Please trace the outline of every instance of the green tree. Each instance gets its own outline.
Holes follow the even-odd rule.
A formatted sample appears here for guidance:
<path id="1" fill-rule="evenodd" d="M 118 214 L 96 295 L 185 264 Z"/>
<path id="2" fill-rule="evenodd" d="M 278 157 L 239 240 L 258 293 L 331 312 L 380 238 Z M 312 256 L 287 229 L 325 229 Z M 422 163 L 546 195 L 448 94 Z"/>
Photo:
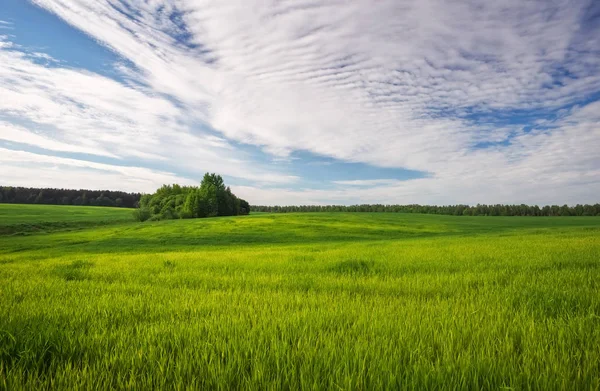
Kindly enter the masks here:
<path id="1" fill-rule="evenodd" d="M 39 204 L 43 203 L 44 199 L 44 195 L 43 191 L 40 191 L 34 201 L 34 203 Z"/>

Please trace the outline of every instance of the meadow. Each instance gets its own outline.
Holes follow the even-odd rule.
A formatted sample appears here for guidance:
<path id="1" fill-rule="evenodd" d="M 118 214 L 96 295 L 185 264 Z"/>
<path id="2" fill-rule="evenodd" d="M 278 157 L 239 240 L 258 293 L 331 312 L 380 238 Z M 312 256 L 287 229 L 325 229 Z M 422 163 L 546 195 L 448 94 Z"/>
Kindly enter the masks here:
<path id="1" fill-rule="evenodd" d="M 117 208 L 78 206 L 71 206 L 25 205 L 0 204 L 0 235 L 15 234 L 22 234 L 40 232 L 53 232 L 59 230 L 65 230 L 102 225 L 117 222 L 128 222 L 132 221 L 132 214 L 131 209 L 121 208 Z"/>
<path id="2" fill-rule="evenodd" d="M 320 213 L 272 214 L 136 223 L 127 209 L 0 204 L 0 390 L 166 389 L 343 390 L 365 389 L 452 390 L 599 390 L 600 385 L 600 217 L 485 217 L 376 213 Z"/>

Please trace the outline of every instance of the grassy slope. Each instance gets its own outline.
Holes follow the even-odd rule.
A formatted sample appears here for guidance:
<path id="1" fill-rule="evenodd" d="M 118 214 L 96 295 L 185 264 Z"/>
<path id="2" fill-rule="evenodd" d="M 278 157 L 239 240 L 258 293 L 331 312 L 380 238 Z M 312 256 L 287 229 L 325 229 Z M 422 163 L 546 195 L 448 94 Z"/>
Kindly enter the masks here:
<path id="1" fill-rule="evenodd" d="M 495 218 L 383 214 L 322 214 L 260 215 L 243 217 L 121 225 L 22 237 L 0 237 L 0 389 L 59 387 L 71 389 L 101 387 L 144 389 L 178 385 L 183 388 L 326 389 L 433 388 L 600 389 L 600 295 L 600 218 Z"/>
<path id="2" fill-rule="evenodd" d="M 34 205 L 4 204 L 0 204 L 0 235 L 22 234 L 38 232 L 43 232 L 86 227 L 133 221 L 132 213 L 132 209 L 122 208 L 74 206 Z"/>

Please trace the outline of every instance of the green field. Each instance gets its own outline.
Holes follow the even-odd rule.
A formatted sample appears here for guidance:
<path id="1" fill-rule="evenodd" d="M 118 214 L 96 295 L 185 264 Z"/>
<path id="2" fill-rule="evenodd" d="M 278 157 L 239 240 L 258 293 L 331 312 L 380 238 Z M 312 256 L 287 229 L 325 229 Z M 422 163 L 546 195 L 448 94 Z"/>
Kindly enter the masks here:
<path id="1" fill-rule="evenodd" d="M 465 217 L 380 213 L 261 214 L 222 218 L 134 223 L 129 210 L 50 206 L 0 205 L 0 236 L 0 390 L 69 389 L 191 389 L 290 389 L 389 389 L 600 390 L 600 217 Z M 22 223 L 43 229 L 24 229 Z"/>
<path id="2" fill-rule="evenodd" d="M 124 208 L 104 208 L 81 206 L 71 206 L 25 205 L 0 204 L 0 235 L 13 234 L 23 234 L 37 232 L 43 232 L 88 227 L 123 222 L 132 221 L 132 210 Z"/>

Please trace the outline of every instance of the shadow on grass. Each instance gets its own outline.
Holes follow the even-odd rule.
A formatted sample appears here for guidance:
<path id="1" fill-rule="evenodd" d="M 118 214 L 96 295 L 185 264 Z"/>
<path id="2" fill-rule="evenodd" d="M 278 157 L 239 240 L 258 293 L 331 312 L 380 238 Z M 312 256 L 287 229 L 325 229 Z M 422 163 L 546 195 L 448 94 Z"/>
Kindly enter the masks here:
<path id="1" fill-rule="evenodd" d="M 66 281 L 82 281 L 90 278 L 89 269 L 94 266 L 93 262 L 82 260 L 76 260 L 68 264 L 55 267 L 54 271 L 55 275 L 59 276 Z"/>

